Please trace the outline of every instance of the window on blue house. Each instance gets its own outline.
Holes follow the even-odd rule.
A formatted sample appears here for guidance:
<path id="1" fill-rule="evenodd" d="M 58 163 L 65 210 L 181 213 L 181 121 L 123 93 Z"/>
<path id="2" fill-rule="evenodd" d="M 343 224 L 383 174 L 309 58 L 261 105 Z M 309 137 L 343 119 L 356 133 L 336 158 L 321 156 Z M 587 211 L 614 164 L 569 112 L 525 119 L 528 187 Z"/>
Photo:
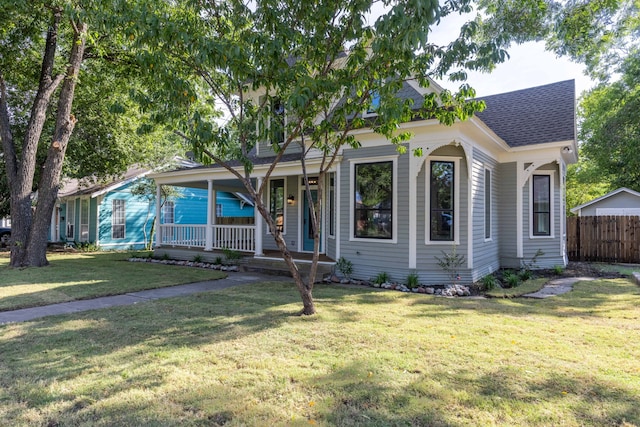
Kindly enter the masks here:
<path id="1" fill-rule="evenodd" d="M 75 240 L 75 200 L 68 200 L 66 206 L 67 204 L 66 223 L 66 238 L 68 239 Z"/>
<path id="2" fill-rule="evenodd" d="M 175 205 L 173 201 L 165 201 L 162 208 L 163 222 L 165 224 L 171 224 L 175 223 Z"/>
<path id="3" fill-rule="evenodd" d="M 216 217 L 223 217 L 223 205 L 221 204 L 216 204 Z"/>
<path id="4" fill-rule="evenodd" d="M 89 239 L 89 199 L 81 199 L 80 206 L 80 242 L 87 242 Z"/>
<path id="5" fill-rule="evenodd" d="M 120 199 L 116 199 L 112 201 L 112 239 L 124 239 L 125 237 L 126 214 L 125 207 L 125 200 Z"/>

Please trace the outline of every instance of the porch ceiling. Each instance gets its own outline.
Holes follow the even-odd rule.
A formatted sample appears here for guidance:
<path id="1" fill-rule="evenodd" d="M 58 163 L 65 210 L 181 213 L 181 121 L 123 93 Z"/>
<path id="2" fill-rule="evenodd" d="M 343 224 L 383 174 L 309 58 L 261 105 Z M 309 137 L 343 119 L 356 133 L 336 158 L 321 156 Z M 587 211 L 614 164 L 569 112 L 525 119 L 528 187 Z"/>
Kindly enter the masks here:
<path id="1" fill-rule="evenodd" d="M 221 180 L 213 179 L 213 188 L 218 191 L 235 192 L 245 193 L 247 191 L 240 181 L 231 179 L 225 179 Z M 163 185 L 169 185 L 177 187 L 195 188 L 202 189 L 208 189 L 208 184 L 207 180 L 194 180 L 194 181 L 175 183 L 177 184 L 170 184 L 168 183 Z M 255 178 L 251 180 L 255 185 Z"/>

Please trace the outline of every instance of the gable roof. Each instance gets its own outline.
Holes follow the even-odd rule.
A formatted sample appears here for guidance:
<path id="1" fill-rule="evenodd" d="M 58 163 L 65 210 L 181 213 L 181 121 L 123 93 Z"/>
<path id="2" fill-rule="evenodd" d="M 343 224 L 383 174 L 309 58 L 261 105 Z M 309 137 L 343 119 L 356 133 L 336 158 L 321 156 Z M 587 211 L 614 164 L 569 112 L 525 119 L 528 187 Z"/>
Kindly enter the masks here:
<path id="1" fill-rule="evenodd" d="M 89 195 L 93 198 L 123 186 L 135 180 L 148 174 L 151 170 L 147 168 L 143 168 L 139 166 L 132 166 L 122 175 L 113 181 L 107 182 L 102 181 L 96 182 L 90 177 L 79 179 L 68 179 L 63 181 L 63 186 L 58 192 L 58 198 L 63 198 L 73 196 Z"/>
<path id="2" fill-rule="evenodd" d="M 486 109 L 482 112 L 476 114 L 481 120 L 512 148 L 545 143 L 575 140 L 576 136 L 575 121 L 575 80 L 568 80 L 555 83 L 489 96 L 477 98 L 486 102 Z"/>
<path id="3" fill-rule="evenodd" d="M 591 205 L 618 194 L 624 192 L 628 193 L 630 195 L 640 198 L 640 193 L 625 187 L 620 188 L 615 190 L 595 199 L 581 205 L 575 207 L 570 210 L 573 214 L 580 210 Z"/>

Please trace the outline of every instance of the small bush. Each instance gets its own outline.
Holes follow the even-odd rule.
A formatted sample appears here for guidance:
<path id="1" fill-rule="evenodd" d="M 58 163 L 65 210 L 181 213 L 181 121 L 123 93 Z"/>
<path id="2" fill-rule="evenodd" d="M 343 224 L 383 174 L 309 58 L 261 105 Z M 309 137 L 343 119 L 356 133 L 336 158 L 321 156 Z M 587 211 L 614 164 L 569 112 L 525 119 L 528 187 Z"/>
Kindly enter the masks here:
<path id="1" fill-rule="evenodd" d="M 406 280 L 406 284 L 409 289 L 413 289 L 418 287 L 419 285 L 419 276 L 414 272 L 408 275 Z"/>
<path id="2" fill-rule="evenodd" d="M 224 262 L 223 261 L 222 257 L 219 256 L 215 258 L 214 263 L 214 264 L 219 265 L 220 265 Z"/>
<path id="3" fill-rule="evenodd" d="M 523 269 L 519 272 L 518 277 L 519 275 L 520 280 L 525 281 L 530 280 L 533 276 L 533 274 L 531 270 L 527 269 Z"/>
<path id="4" fill-rule="evenodd" d="M 490 290 L 494 289 L 499 286 L 498 280 L 497 279 L 493 274 L 489 274 L 489 275 L 484 276 L 481 280 L 482 285 L 484 290 Z"/>
<path id="5" fill-rule="evenodd" d="M 200 254 L 198 254 L 194 256 L 192 260 L 195 263 L 199 263 L 203 262 L 203 256 Z"/>
<path id="6" fill-rule="evenodd" d="M 564 272 L 565 268 L 561 265 L 556 265 L 553 267 L 553 271 L 555 275 L 562 275 Z"/>
<path id="7" fill-rule="evenodd" d="M 225 263 L 228 264 L 232 265 L 237 263 L 237 262 L 242 256 L 239 252 L 228 248 L 223 248 L 222 251 L 225 257 Z"/>
<path id="8" fill-rule="evenodd" d="M 337 261 L 335 265 L 336 269 L 342 273 L 347 279 L 350 279 L 350 277 L 353 271 L 353 263 L 343 257 L 340 257 Z"/>
<path id="9" fill-rule="evenodd" d="M 518 286 L 520 282 L 520 279 L 518 275 L 512 271 L 506 271 L 503 275 L 503 281 L 505 286 L 509 288 L 513 288 Z"/>
<path id="10" fill-rule="evenodd" d="M 388 273 L 384 272 L 380 272 L 373 280 L 373 282 L 377 284 L 381 284 L 385 283 L 389 281 L 389 277 Z"/>
<path id="11" fill-rule="evenodd" d="M 170 258 L 169 254 L 165 252 L 165 254 L 164 252 L 161 258 L 163 260 L 169 260 Z"/>
<path id="12" fill-rule="evenodd" d="M 95 252 L 100 251 L 100 247 L 94 243 L 90 242 L 76 242 L 75 245 L 76 249 L 82 252 Z"/>

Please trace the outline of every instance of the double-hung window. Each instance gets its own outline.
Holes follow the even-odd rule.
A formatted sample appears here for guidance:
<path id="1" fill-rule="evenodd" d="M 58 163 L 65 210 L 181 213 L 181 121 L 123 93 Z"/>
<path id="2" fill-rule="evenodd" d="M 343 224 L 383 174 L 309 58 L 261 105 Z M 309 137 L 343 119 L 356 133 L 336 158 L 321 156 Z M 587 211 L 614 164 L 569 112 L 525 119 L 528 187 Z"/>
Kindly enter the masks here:
<path id="1" fill-rule="evenodd" d="M 75 206 L 76 200 L 68 200 L 66 204 L 67 208 L 66 219 L 66 238 L 73 240 L 75 239 Z"/>
<path id="2" fill-rule="evenodd" d="M 354 220 L 353 229 L 355 238 L 393 239 L 393 223 L 394 219 L 393 210 L 394 202 L 393 198 L 394 188 L 394 161 L 383 161 L 381 162 L 355 164 L 354 177 L 354 212 L 353 216 Z"/>
<path id="3" fill-rule="evenodd" d="M 171 224 L 175 223 L 175 205 L 173 201 L 165 201 L 162 208 L 163 219 L 163 223 L 166 224 Z"/>
<path id="4" fill-rule="evenodd" d="M 80 204 L 80 241 L 84 242 L 88 241 L 89 237 L 89 199 L 81 199 Z"/>
<path id="5" fill-rule="evenodd" d="M 535 236 L 551 236 L 551 182 L 551 175 L 532 175 L 532 235 Z"/>
<path id="6" fill-rule="evenodd" d="M 125 207 L 125 200 L 119 199 L 114 199 L 112 202 L 112 239 L 124 239 L 125 237 L 126 214 Z"/>

